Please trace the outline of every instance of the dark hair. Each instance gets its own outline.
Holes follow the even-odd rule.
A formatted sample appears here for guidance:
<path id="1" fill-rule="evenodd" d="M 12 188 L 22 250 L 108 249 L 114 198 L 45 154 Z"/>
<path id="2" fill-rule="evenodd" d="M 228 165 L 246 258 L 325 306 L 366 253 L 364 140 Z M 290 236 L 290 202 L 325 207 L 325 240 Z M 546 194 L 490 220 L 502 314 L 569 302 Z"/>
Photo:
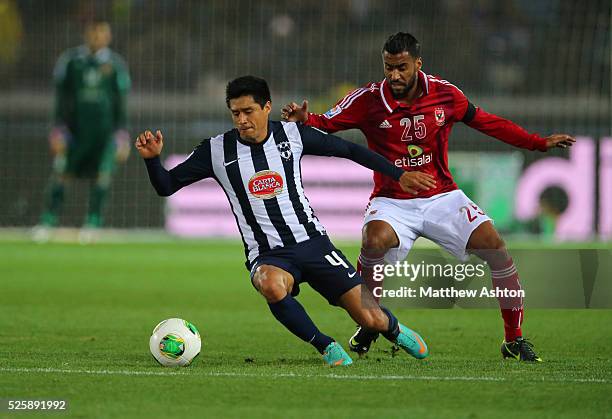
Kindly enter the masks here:
<path id="1" fill-rule="evenodd" d="M 247 75 L 235 79 L 229 82 L 226 87 L 226 104 L 229 109 L 229 104 L 230 100 L 244 96 L 252 96 L 254 101 L 260 105 L 262 109 L 268 101 L 271 101 L 270 91 L 266 81 L 264 79 L 253 76 Z"/>
<path id="2" fill-rule="evenodd" d="M 391 35 L 387 40 L 382 48 L 382 52 L 386 51 L 390 54 L 399 54 L 403 52 L 407 52 L 414 58 L 420 58 L 420 44 L 416 38 L 410 34 L 402 32 L 398 32 L 398 33 Z"/>

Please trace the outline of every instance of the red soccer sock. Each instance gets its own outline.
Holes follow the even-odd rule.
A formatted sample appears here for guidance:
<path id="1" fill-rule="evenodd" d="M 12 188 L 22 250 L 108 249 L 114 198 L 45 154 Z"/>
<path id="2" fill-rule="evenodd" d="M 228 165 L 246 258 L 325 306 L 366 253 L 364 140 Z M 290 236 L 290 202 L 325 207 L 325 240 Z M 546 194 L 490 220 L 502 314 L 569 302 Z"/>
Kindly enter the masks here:
<path id="1" fill-rule="evenodd" d="M 502 316 L 504 322 L 505 338 L 506 342 L 514 341 L 517 337 L 522 337 L 522 332 L 521 327 L 524 316 L 523 301 L 522 297 L 498 297 Z M 519 280 L 518 272 L 511 258 L 501 268 L 496 270 L 492 269 L 491 274 L 493 286 L 500 290 L 511 290 L 518 291 L 522 289 Z"/>
<path id="2" fill-rule="evenodd" d="M 374 288 L 383 286 L 383 282 L 384 278 L 376 280 L 374 278 L 374 270 L 376 265 L 384 265 L 384 254 L 382 255 L 366 251 L 362 249 L 357 262 L 357 271 L 364 280 L 367 287 L 374 295 L 375 302 L 379 304 L 380 297 L 376 297 L 374 293 Z"/>

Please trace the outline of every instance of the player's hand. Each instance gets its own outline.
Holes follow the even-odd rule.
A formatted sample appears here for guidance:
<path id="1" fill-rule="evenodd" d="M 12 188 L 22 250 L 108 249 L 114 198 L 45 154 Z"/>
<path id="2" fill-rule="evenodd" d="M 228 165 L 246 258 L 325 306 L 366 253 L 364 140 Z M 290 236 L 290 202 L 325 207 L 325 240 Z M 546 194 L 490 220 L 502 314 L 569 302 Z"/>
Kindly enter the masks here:
<path id="1" fill-rule="evenodd" d="M 52 154 L 55 156 L 62 154 L 64 154 L 70 137 L 70 134 L 68 130 L 65 126 L 56 126 L 50 131 L 48 139 L 49 141 L 49 146 Z"/>
<path id="2" fill-rule="evenodd" d="M 435 177 L 425 172 L 413 171 L 403 173 L 399 180 L 400 185 L 403 190 L 412 194 L 417 195 L 421 191 L 426 191 L 436 187 Z"/>
<path id="3" fill-rule="evenodd" d="M 118 163 L 124 163 L 128 158 L 130 153 L 129 138 L 129 134 L 125 129 L 120 129 L 115 132 L 113 137 L 115 142 L 116 150 L 115 156 Z"/>
<path id="4" fill-rule="evenodd" d="M 304 100 L 301 106 L 294 102 L 291 103 L 284 106 L 281 111 L 281 118 L 286 121 L 293 122 L 298 122 L 305 123 L 308 118 L 308 101 Z"/>
<path id="5" fill-rule="evenodd" d="M 156 157 L 160 155 L 163 147 L 163 136 L 160 130 L 156 131 L 155 136 L 150 130 L 146 130 L 137 137 L 135 142 L 135 146 L 139 153 L 142 158 L 147 159 Z"/>
<path id="6" fill-rule="evenodd" d="M 545 137 L 547 150 L 554 148 L 565 148 L 570 147 L 576 142 L 575 138 L 569 135 L 565 134 L 555 134 Z"/>

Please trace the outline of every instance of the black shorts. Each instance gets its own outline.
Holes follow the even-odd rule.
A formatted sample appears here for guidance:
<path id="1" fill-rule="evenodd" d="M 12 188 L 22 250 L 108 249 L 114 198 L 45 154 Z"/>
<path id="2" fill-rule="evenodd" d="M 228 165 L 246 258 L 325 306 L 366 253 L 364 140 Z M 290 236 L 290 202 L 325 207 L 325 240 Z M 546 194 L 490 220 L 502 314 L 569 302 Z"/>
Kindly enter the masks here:
<path id="1" fill-rule="evenodd" d="M 340 296 L 354 287 L 363 283 L 362 279 L 355 269 L 342 253 L 331 242 L 327 236 L 323 235 L 291 246 L 271 250 L 259 255 L 249 267 L 251 274 L 251 281 L 258 266 L 265 265 L 272 265 L 289 272 L 295 280 L 291 294 L 295 296 L 299 294 L 299 287 L 300 283 L 306 282 L 332 305 L 336 305 Z"/>

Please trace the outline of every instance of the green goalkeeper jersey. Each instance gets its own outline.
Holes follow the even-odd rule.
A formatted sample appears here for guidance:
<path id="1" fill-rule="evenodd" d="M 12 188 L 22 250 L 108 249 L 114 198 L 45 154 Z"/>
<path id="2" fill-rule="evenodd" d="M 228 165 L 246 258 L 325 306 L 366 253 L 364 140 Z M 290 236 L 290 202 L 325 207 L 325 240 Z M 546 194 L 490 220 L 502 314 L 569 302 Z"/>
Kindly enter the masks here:
<path id="1" fill-rule="evenodd" d="M 56 125 L 64 125 L 71 131 L 73 146 L 82 146 L 86 143 L 103 143 L 110 140 L 115 130 L 125 128 L 127 116 L 126 107 L 126 97 L 130 87 L 130 79 L 126 64 L 122 58 L 108 48 L 104 48 L 92 54 L 86 45 L 65 51 L 57 62 L 54 72 L 54 80 L 56 89 L 55 120 Z"/>

